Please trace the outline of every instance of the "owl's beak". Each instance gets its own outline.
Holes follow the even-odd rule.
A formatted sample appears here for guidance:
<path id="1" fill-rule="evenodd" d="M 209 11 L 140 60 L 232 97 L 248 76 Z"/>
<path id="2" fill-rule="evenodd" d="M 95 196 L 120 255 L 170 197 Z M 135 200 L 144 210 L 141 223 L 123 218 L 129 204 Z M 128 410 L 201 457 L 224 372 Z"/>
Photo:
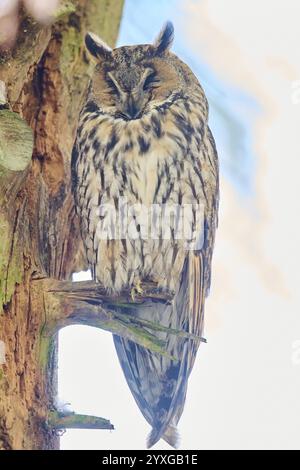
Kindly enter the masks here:
<path id="1" fill-rule="evenodd" d="M 128 94 L 128 99 L 126 100 L 124 112 L 128 117 L 130 119 L 137 119 L 140 115 L 141 111 L 140 107 L 138 103 L 132 95 L 131 93 L 129 96 Z"/>

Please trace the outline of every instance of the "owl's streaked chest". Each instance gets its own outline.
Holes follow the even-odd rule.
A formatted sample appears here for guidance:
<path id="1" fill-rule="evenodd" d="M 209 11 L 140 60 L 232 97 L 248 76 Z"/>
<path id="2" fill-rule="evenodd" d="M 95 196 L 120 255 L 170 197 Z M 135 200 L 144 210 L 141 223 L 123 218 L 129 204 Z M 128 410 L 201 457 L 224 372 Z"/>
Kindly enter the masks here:
<path id="1" fill-rule="evenodd" d="M 165 135 L 158 140 L 152 137 L 149 142 L 149 148 L 142 153 L 139 144 L 135 145 L 131 152 L 120 156 L 120 160 L 123 160 L 128 169 L 128 175 L 129 185 L 131 189 L 136 196 L 137 200 L 148 206 L 157 202 L 162 202 L 160 195 L 162 188 L 174 184 L 179 174 L 176 169 L 176 165 L 180 162 L 183 169 L 184 161 L 184 156 L 175 141 Z M 139 137 L 145 142 L 147 142 L 147 136 L 142 134 Z"/>
<path id="2" fill-rule="evenodd" d="M 165 111 L 155 110 L 139 119 L 128 121 L 97 113 L 82 113 L 78 133 L 78 156 L 75 169 L 77 181 L 76 192 L 77 208 L 80 212 L 81 228 L 89 261 L 95 270 L 95 276 L 106 286 L 119 290 L 124 285 L 132 283 L 133 276 L 150 277 L 163 286 L 173 289 L 179 277 L 186 252 L 184 246 L 184 238 L 177 240 L 170 230 L 171 238 L 165 239 L 162 235 L 161 228 L 157 231 L 158 237 L 151 238 L 142 236 L 139 216 L 133 221 L 138 235 L 137 239 L 128 238 L 108 243 L 99 231 L 99 226 L 107 225 L 111 228 L 110 233 L 115 233 L 115 220 L 105 211 L 100 211 L 100 207 L 110 208 L 118 214 L 121 199 L 125 198 L 129 208 L 138 203 L 153 209 L 152 204 L 175 206 L 198 203 L 204 200 L 204 188 L 209 180 L 206 176 L 207 159 L 200 146 L 203 135 L 199 130 L 201 122 L 201 111 L 196 103 L 189 102 L 188 108 L 180 101 Z M 194 224 L 192 219 L 188 224 Z M 203 141 L 205 147 L 206 137 Z"/>
<path id="3" fill-rule="evenodd" d="M 184 186 L 183 176 L 187 175 L 192 168 L 193 163 L 190 158 L 192 137 L 184 132 L 174 117 L 174 113 L 170 112 L 160 115 L 157 111 L 138 120 L 129 122 L 117 120 L 100 123 L 96 134 L 100 142 L 98 153 L 93 155 L 92 159 L 95 173 L 101 171 L 105 181 L 109 181 L 109 195 L 113 197 L 127 191 L 132 200 L 148 205 L 155 203 L 164 203 L 178 191 L 180 186 Z M 181 191 L 182 194 L 186 194 L 188 203 L 193 197 L 191 191 Z M 94 146 L 91 147 L 90 158 L 93 153 Z M 188 116 L 184 122 L 188 122 Z"/>

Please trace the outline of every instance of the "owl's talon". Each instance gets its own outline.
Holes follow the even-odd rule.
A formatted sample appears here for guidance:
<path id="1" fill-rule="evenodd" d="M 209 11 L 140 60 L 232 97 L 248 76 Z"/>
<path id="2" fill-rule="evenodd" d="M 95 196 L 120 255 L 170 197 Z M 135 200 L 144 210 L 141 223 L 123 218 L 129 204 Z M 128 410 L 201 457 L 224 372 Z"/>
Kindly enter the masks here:
<path id="1" fill-rule="evenodd" d="M 131 299 L 134 303 L 135 299 L 135 295 L 136 291 L 134 286 L 131 290 L 130 294 L 131 298 Z"/>
<path id="2" fill-rule="evenodd" d="M 131 293 L 130 293 L 132 301 L 135 301 L 136 295 L 143 295 L 144 291 L 142 287 L 141 282 L 142 281 L 138 280 L 134 283 L 134 285 L 131 290 Z"/>
<path id="3" fill-rule="evenodd" d="M 138 280 L 135 285 L 136 292 L 140 295 L 143 295 L 144 291 L 142 287 L 142 284 L 140 280 Z"/>

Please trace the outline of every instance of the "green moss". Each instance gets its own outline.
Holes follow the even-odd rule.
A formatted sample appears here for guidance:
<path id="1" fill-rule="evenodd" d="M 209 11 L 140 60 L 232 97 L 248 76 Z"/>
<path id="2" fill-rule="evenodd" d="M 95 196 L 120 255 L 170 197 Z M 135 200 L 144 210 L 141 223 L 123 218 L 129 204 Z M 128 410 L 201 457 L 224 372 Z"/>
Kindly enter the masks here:
<path id="1" fill-rule="evenodd" d="M 89 0 L 83 17 L 87 19 L 86 25 L 84 19 L 81 23 L 81 28 L 78 27 L 76 19 L 77 15 L 81 17 L 82 13 L 79 7 L 69 2 L 70 11 L 74 13 L 73 19 L 72 14 L 69 16 L 67 26 L 63 34 L 62 43 L 62 48 L 60 58 L 60 64 L 63 77 L 66 82 L 68 77 L 72 76 L 70 81 L 73 85 L 74 75 L 83 81 L 82 85 L 84 88 L 84 76 L 90 75 L 91 69 L 83 60 L 81 52 L 84 48 L 84 36 L 87 31 L 91 31 L 97 34 L 112 46 L 114 46 L 117 37 L 124 0 Z"/>
<path id="2" fill-rule="evenodd" d="M 6 282 L 5 283 L 7 264 L 7 255 L 9 247 L 9 228 L 8 224 L 4 221 L 0 220 L 0 307 L 6 302 L 4 302 L 5 298 L 5 294 Z"/>
<path id="3" fill-rule="evenodd" d="M 120 335 L 120 326 L 126 329 L 130 332 L 132 341 L 135 341 L 139 344 L 155 353 L 170 358 L 168 359 L 176 360 L 176 358 L 169 355 L 166 351 L 166 345 L 165 341 L 161 340 L 154 335 L 153 335 L 142 327 L 134 324 L 130 322 L 127 318 L 121 319 L 122 315 L 120 314 L 117 319 L 103 322 L 99 327 L 104 330 L 109 331 L 114 334 Z"/>
<path id="4" fill-rule="evenodd" d="M 22 265 L 20 262 L 20 255 L 18 247 L 19 247 L 17 236 L 13 241 L 13 247 L 12 244 L 12 235 L 9 223 L 3 217 L 0 221 L 0 310 L 3 304 L 7 304 L 10 300 L 15 290 L 15 286 L 22 281 L 23 273 Z"/>
<path id="5" fill-rule="evenodd" d="M 71 13 L 76 11 L 76 7 L 71 0 L 62 0 L 57 10 L 56 10 L 54 14 L 54 18 L 57 20 L 61 20 L 63 18 L 67 15 Z"/>
<path id="6" fill-rule="evenodd" d="M 117 36 L 118 32 L 123 8 L 124 0 L 90 0 L 88 6 L 89 16 L 88 14 L 89 19 L 88 30 L 89 30 L 97 34 L 112 47 L 114 46 Z"/>
<path id="7" fill-rule="evenodd" d="M 75 27 L 70 26 L 64 33 L 63 36 L 61 53 L 60 58 L 60 65 L 62 74 L 64 79 L 70 78 L 70 82 L 74 82 L 73 81 L 72 71 L 75 69 L 76 63 L 79 59 L 81 62 L 81 57 L 80 50 L 83 46 L 82 41 L 82 36 Z"/>
<path id="8" fill-rule="evenodd" d="M 52 337 L 44 336 L 42 330 L 40 337 L 39 359 L 39 364 L 42 370 L 46 370 L 49 363 L 49 361 L 53 351 L 53 349 L 55 346 L 55 342 L 54 342 Z"/>
<path id="9" fill-rule="evenodd" d="M 76 414 L 73 412 L 69 412 L 51 411 L 48 416 L 48 424 L 52 427 L 56 429 L 72 428 L 85 429 L 108 429 L 112 430 L 114 427 L 109 420 L 100 417 L 87 415 Z"/>

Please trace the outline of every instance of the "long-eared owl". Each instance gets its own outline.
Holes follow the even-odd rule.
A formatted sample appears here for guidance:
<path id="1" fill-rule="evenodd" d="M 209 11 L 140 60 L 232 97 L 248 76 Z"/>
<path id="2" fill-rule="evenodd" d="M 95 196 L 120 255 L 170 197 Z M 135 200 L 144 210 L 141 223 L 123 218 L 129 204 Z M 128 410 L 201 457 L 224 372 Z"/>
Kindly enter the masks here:
<path id="1" fill-rule="evenodd" d="M 87 49 L 96 63 L 80 118 L 72 156 L 72 180 L 75 203 L 87 256 L 94 278 L 114 294 L 125 288 L 140 289 L 144 282 L 151 281 L 173 298 L 171 303 L 148 301 L 138 305 L 132 310 L 133 314 L 173 330 L 184 330 L 188 335 L 178 335 L 167 332 L 151 332 L 166 342 L 167 355 L 156 354 L 128 340 L 113 336 L 119 360 L 129 387 L 142 413 L 152 428 L 148 441 L 149 448 L 161 438 L 174 447 L 178 445 L 177 424 L 183 411 L 189 377 L 203 332 L 204 304 L 210 285 L 211 262 L 217 219 L 219 193 L 218 184 L 218 160 L 214 140 L 208 125 L 208 105 L 203 89 L 189 67 L 170 51 L 173 35 L 173 24 L 167 23 L 153 44 L 121 47 L 112 50 L 94 34 L 88 33 L 85 40 Z"/>

